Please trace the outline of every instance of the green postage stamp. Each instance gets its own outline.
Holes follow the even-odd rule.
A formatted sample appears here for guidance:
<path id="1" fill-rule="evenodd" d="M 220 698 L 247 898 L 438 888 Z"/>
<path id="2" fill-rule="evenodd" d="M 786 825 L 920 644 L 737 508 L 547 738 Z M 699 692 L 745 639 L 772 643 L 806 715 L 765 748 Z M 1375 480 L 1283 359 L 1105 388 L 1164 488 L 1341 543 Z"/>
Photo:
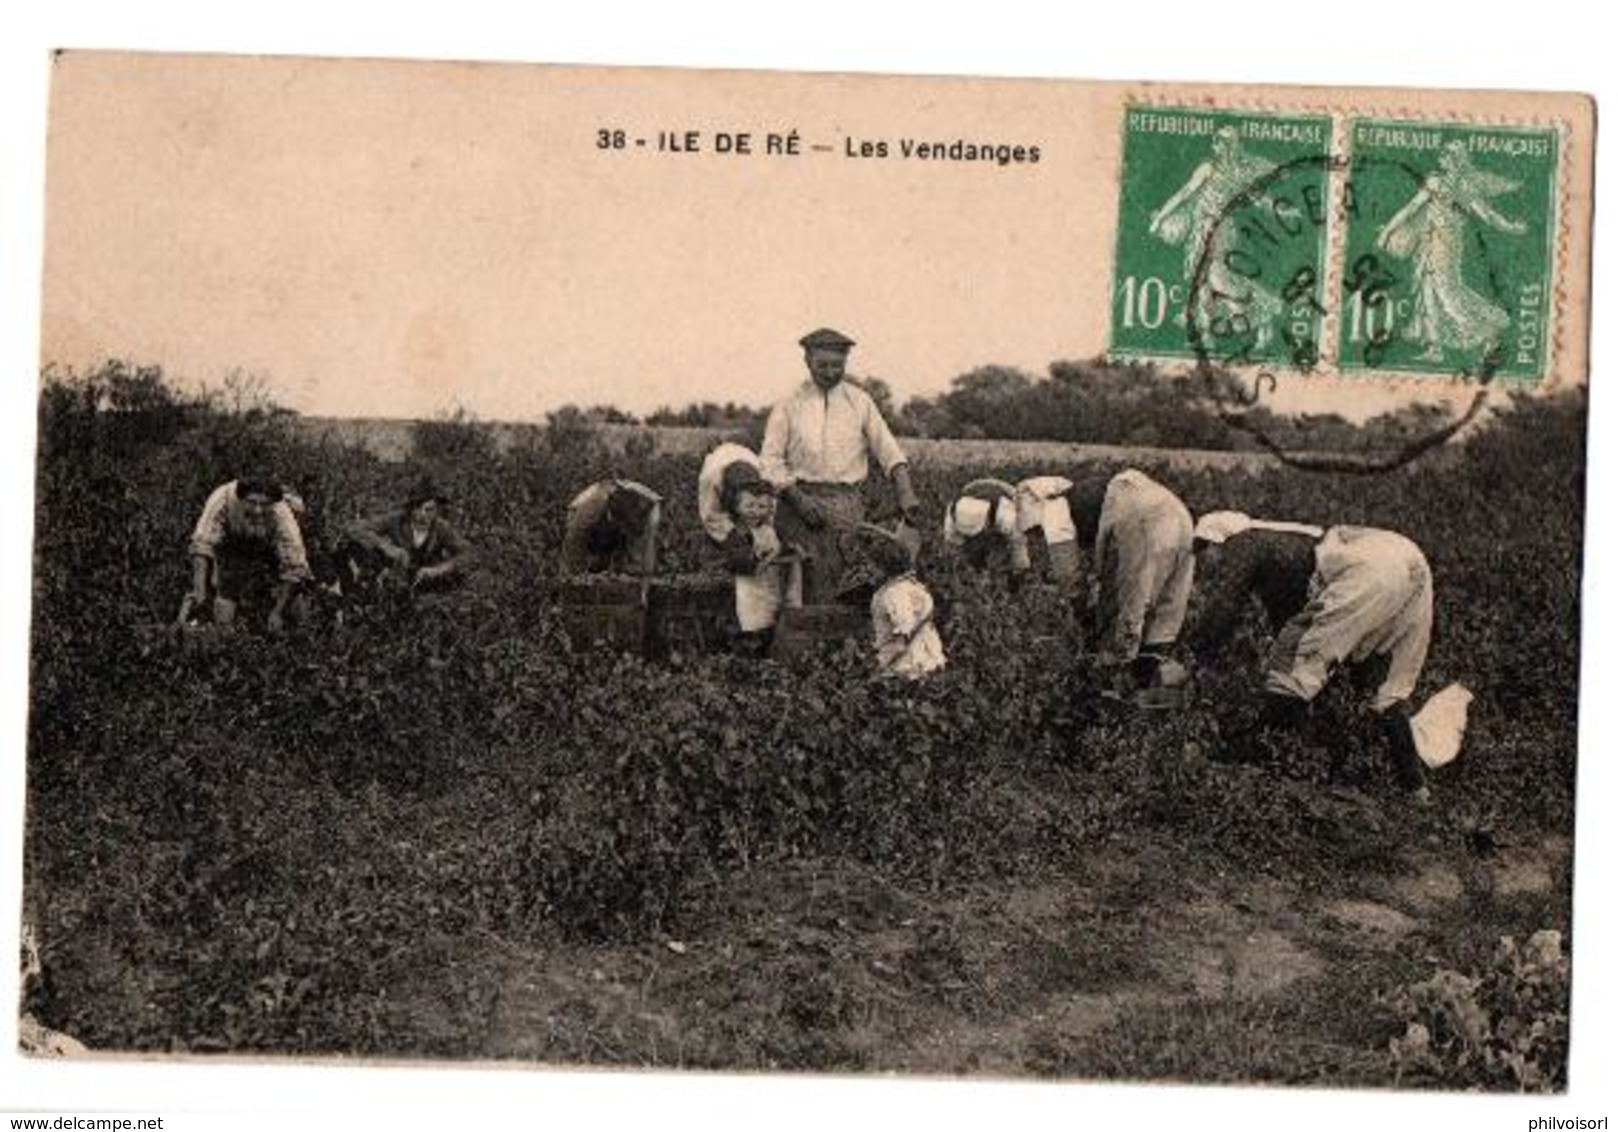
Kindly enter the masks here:
<path id="1" fill-rule="evenodd" d="M 1111 322 L 1113 351 L 1125 355 L 1190 358 L 1202 350 L 1229 363 L 1312 364 L 1319 351 L 1328 211 L 1327 180 L 1331 135 L 1330 117 L 1143 107 L 1126 109 Z"/>
<path id="2" fill-rule="evenodd" d="M 1344 267 L 1337 363 L 1341 369 L 1449 374 L 1486 372 L 1509 378 L 1535 380 L 1544 370 L 1554 248 L 1558 136 L 1551 128 L 1527 129 L 1356 119 L 1349 128 L 1350 193 L 1345 197 Z"/>
<path id="3" fill-rule="evenodd" d="M 1223 365 L 1257 365 L 1276 370 L 1483 376 L 1534 382 L 1546 374 L 1555 253 L 1558 135 L 1555 129 L 1339 116 L 1132 106 L 1124 114 L 1121 185 L 1111 298 L 1111 352 L 1122 356 L 1205 359 Z"/>

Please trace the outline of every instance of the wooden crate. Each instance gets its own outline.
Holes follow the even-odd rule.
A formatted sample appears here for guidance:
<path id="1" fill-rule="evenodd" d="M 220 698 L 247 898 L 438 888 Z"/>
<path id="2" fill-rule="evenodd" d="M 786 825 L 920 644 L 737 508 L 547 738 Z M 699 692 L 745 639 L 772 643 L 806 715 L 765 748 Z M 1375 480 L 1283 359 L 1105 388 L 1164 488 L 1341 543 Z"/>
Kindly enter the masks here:
<path id="1" fill-rule="evenodd" d="M 644 654 L 647 648 L 649 624 L 645 587 L 639 579 L 612 577 L 589 577 L 563 581 L 557 593 L 570 642 L 576 650 L 601 647 Z"/>
<path id="2" fill-rule="evenodd" d="M 686 655 L 722 651 L 729 646 L 735 627 L 735 598 L 731 581 L 723 576 L 695 575 L 653 579 L 649 591 L 646 654 L 658 659 L 676 653 Z"/>
<path id="3" fill-rule="evenodd" d="M 858 605 L 839 603 L 825 603 L 781 610 L 772 647 L 772 655 L 783 658 L 840 647 L 846 642 L 867 643 L 871 631 L 868 610 Z"/>
<path id="4" fill-rule="evenodd" d="M 653 578 L 643 587 L 639 580 L 614 576 L 595 576 L 563 582 L 558 594 L 574 648 L 606 647 L 635 652 L 653 659 L 724 651 L 731 646 L 736 631 L 734 589 L 729 579 L 721 576 L 694 575 Z M 863 642 L 869 635 L 869 617 L 864 605 L 829 603 L 781 611 L 772 651 L 779 657 L 840 646 L 847 641 Z"/>

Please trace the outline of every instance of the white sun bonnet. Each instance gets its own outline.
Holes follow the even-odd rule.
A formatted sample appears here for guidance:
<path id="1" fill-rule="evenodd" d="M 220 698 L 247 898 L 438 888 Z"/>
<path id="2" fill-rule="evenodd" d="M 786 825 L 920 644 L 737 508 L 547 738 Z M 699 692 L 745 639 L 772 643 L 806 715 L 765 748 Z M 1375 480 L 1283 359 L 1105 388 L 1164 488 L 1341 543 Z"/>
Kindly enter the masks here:
<path id="1" fill-rule="evenodd" d="M 1214 544 L 1222 544 L 1230 538 L 1249 530 L 1262 530 L 1301 534 L 1317 539 L 1324 536 L 1324 528 L 1315 525 L 1291 522 L 1254 519 L 1242 512 L 1225 510 L 1206 513 L 1197 520 L 1194 530 L 1194 539 Z"/>
<path id="2" fill-rule="evenodd" d="M 1469 705 L 1474 694 L 1460 683 L 1452 683 L 1432 696 L 1410 720 L 1410 724 L 1418 754 L 1424 764 L 1433 769 L 1446 765 L 1457 757 L 1467 725 Z"/>

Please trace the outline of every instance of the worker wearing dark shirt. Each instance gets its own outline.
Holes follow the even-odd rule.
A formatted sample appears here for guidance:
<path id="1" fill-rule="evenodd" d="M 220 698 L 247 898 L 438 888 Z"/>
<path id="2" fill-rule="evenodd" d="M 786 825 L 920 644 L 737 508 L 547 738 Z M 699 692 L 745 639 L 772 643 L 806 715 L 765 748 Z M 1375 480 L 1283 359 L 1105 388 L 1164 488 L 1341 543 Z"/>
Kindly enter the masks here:
<path id="1" fill-rule="evenodd" d="M 357 521 L 349 529 L 345 557 L 350 578 L 361 587 L 377 582 L 383 575 L 392 574 L 416 593 L 450 589 L 464 581 L 471 558 L 470 547 L 442 513 L 448 501 L 429 479 L 419 482 L 401 507 Z"/>
<path id="2" fill-rule="evenodd" d="M 1197 656 L 1211 655 L 1224 647 L 1234 635 L 1254 596 L 1258 598 L 1265 610 L 1272 631 L 1278 631 L 1307 605 L 1309 582 L 1315 568 L 1314 549 L 1322 531 L 1284 531 L 1253 528 L 1215 545 L 1199 539 L 1198 581 L 1202 599 L 1200 610 L 1187 635 L 1187 644 Z"/>
<path id="3" fill-rule="evenodd" d="M 1238 727 L 1231 737 L 1238 752 L 1259 730 L 1301 724 L 1310 703 L 1339 664 L 1359 664 L 1383 655 L 1389 659 L 1388 673 L 1369 704 L 1401 783 L 1419 792 L 1424 790 L 1424 772 L 1416 749 L 1409 700 L 1424 658 L 1431 627 L 1431 579 L 1420 549 L 1394 533 L 1355 527 L 1322 528 L 1303 524 L 1258 521 L 1236 512 L 1214 512 L 1199 519 L 1195 531 L 1203 606 L 1188 635 L 1189 644 L 1203 658 L 1217 653 L 1234 634 L 1253 596 L 1263 604 L 1275 636 L 1265 663 L 1265 677 L 1256 721 Z"/>
<path id="4" fill-rule="evenodd" d="M 635 573 L 647 578 L 653 573 L 662 513 L 662 497 L 646 486 L 635 481 L 609 476 L 589 485 L 569 503 L 560 558 L 561 573 L 566 576 L 605 572 Z"/>

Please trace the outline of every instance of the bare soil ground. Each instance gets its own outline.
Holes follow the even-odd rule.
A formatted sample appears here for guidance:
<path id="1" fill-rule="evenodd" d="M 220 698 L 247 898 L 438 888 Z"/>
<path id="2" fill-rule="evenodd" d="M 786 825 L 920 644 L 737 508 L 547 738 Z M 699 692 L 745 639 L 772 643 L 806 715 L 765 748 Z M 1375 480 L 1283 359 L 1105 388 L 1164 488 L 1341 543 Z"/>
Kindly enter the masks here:
<path id="1" fill-rule="evenodd" d="M 494 986 L 476 1058 L 540 1060 L 637 1067 L 896 1072 L 927 1075 L 1023 1075 L 1387 1085 L 1386 1022 L 1374 1010 L 1376 995 L 1429 974 L 1462 934 L 1486 943 L 1503 934 L 1523 934 L 1566 912 L 1569 844 L 1554 837 L 1489 854 L 1414 847 L 1394 874 L 1344 877 L 1326 893 L 1285 875 L 1234 876 L 1153 840 L 1113 839 L 1069 878 L 1027 887 L 984 885 L 932 892 L 901 889 L 862 867 L 761 870 L 716 892 L 689 917 L 684 934 L 629 946 L 527 950 L 486 934 L 468 942 L 443 940 L 441 978 L 422 980 L 394 1006 L 402 1023 L 430 1033 L 432 1016 L 463 1019 L 468 986 Z"/>

